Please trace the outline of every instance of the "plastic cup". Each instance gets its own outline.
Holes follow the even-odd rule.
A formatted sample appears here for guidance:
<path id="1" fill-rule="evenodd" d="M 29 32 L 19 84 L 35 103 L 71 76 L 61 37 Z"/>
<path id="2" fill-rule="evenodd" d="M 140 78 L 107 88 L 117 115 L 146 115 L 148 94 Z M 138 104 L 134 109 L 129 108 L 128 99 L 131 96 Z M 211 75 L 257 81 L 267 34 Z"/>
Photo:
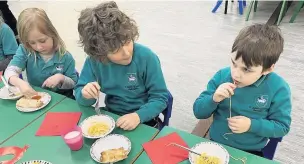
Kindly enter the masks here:
<path id="1" fill-rule="evenodd" d="M 68 146 L 71 150 L 76 151 L 81 149 L 83 145 L 83 138 L 82 131 L 80 127 L 77 126 L 73 128 L 72 129 L 67 131 L 63 133 L 62 133 L 61 137 L 62 137 L 64 141 Z"/>

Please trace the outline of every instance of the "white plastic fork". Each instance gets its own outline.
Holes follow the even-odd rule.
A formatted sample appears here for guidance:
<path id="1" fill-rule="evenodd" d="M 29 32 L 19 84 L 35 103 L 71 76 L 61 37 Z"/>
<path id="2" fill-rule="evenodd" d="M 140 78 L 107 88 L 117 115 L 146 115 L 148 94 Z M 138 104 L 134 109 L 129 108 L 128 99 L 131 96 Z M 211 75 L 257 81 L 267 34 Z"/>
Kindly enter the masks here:
<path id="1" fill-rule="evenodd" d="M 171 143 L 166 146 L 173 146 L 171 145 L 179 147 L 188 151 L 195 154 L 200 156 L 201 154 L 191 150 L 191 149 L 185 147 L 175 143 Z"/>
<path id="2" fill-rule="evenodd" d="M 5 86 L 8 90 L 9 92 L 9 96 L 14 96 L 15 95 L 14 92 L 13 93 L 10 89 L 10 86 L 8 84 L 6 80 L 2 75 L 1 78 Z"/>
<path id="3" fill-rule="evenodd" d="M 101 115 L 100 109 L 99 106 L 99 97 L 100 97 L 98 92 L 98 95 L 95 106 L 95 113 L 96 111 L 97 115 Z"/>

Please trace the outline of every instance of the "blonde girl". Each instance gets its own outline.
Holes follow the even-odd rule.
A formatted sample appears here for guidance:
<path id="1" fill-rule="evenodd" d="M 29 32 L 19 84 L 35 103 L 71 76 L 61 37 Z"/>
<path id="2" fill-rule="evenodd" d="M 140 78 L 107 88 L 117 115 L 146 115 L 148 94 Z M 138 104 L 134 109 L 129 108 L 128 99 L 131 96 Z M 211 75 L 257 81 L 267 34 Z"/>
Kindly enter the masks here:
<path id="1" fill-rule="evenodd" d="M 5 76 L 9 82 L 11 84 L 19 88 L 25 96 L 30 97 L 37 94 L 35 90 L 31 87 L 32 85 L 46 88 L 69 97 L 73 98 L 73 89 L 78 79 L 78 77 L 75 71 L 75 62 L 71 54 L 67 51 L 64 43 L 60 36 L 43 9 L 35 8 L 27 8 L 21 12 L 18 18 L 17 28 L 20 40 L 22 44 L 19 47 L 14 57 L 10 63 L 5 74 Z M 25 81 L 19 78 L 19 74 L 24 70 L 26 70 L 28 82 Z"/>

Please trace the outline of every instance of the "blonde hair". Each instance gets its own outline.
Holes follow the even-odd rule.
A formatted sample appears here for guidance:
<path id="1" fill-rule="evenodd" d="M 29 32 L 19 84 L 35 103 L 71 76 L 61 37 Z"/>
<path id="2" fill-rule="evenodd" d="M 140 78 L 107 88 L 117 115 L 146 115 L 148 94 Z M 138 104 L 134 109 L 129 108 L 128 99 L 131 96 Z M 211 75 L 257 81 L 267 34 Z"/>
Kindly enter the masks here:
<path id="1" fill-rule="evenodd" d="M 36 54 L 35 50 L 29 45 L 28 40 L 28 34 L 32 29 L 37 28 L 41 33 L 50 37 L 53 39 L 53 48 L 57 50 L 59 52 L 60 56 L 62 56 L 67 52 L 66 47 L 63 40 L 62 40 L 57 31 L 48 17 L 46 13 L 43 9 L 35 8 L 28 8 L 24 10 L 23 10 L 19 16 L 18 18 L 17 27 L 18 32 L 21 43 L 24 45 L 25 49 L 29 51 L 30 54 Z"/>

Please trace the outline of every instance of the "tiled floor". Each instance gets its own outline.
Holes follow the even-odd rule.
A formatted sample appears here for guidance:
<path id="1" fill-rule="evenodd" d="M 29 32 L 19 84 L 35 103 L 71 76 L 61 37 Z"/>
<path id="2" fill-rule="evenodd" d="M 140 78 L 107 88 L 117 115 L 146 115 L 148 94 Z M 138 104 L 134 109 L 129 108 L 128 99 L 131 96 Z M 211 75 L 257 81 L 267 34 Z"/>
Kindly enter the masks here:
<path id="1" fill-rule="evenodd" d="M 234 39 L 240 29 L 246 25 L 259 22 L 260 23 L 266 22 L 276 7 L 277 2 L 259 2 L 258 12 L 253 14 L 249 22 L 245 22 L 243 16 L 238 15 L 236 3 L 229 6 L 227 15 L 223 14 L 223 5 L 216 14 L 210 12 L 216 1 L 209 2 L 205 1 L 186 2 L 152 1 L 147 2 L 143 1 L 118 1 L 119 6 L 136 20 L 139 26 L 140 32 L 140 37 L 139 42 L 147 45 L 155 51 L 160 57 L 167 84 L 174 97 L 174 110 L 170 125 L 190 132 L 198 120 L 193 117 L 192 106 L 193 102 L 204 88 L 212 75 L 220 68 L 229 65 L 229 53 Z M 293 106 L 292 115 L 293 119 L 291 131 L 280 145 L 275 158 L 283 163 L 301 163 L 304 159 L 304 155 L 300 150 L 304 145 L 304 120 L 303 107 L 301 108 L 304 98 L 304 75 L 304 55 L 303 51 L 304 47 L 304 12 L 301 12 L 294 24 L 289 24 L 288 22 L 291 16 L 291 9 L 285 17 L 281 25 L 282 31 L 285 37 L 285 50 L 281 58 L 276 67 L 276 71 L 284 77 L 289 83 L 292 89 L 293 99 Z M 45 9 L 55 26 L 66 43 L 68 49 L 73 55 L 76 60 L 77 69 L 81 70 L 86 55 L 78 44 L 77 21 L 79 12 L 87 6 L 93 6 L 101 1 L 81 1 L 77 2 L 73 1 L 43 1 L 29 2 L 25 0 L 18 1 L 10 2 L 12 10 L 17 17 L 21 11 L 27 7 L 39 7 Z"/>

